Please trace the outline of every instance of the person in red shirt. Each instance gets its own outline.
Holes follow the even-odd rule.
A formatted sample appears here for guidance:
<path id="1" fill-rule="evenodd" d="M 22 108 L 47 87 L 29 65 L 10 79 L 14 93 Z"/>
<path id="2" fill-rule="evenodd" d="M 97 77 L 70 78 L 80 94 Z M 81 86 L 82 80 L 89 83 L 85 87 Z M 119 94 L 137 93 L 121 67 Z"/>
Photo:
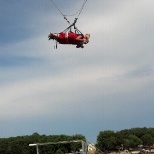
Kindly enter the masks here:
<path id="1" fill-rule="evenodd" d="M 75 47 L 80 48 L 80 47 L 82 48 L 84 47 L 83 44 L 87 44 L 89 42 L 90 34 L 82 35 L 84 34 L 77 34 L 73 32 L 70 32 L 66 33 L 63 32 L 59 33 L 49 33 L 48 37 L 49 41 L 50 39 L 54 39 L 61 44 L 69 44 L 78 45 Z"/>

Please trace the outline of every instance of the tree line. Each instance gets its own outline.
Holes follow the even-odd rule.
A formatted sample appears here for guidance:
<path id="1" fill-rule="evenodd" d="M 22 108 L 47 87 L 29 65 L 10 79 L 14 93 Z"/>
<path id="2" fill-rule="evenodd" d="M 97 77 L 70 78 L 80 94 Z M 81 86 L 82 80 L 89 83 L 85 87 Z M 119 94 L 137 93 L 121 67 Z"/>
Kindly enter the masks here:
<path id="1" fill-rule="evenodd" d="M 136 128 L 126 129 L 119 131 L 115 131 L 117 132 L 110 130 L 100 131 L 97 137 L 96 146 L 96 148 L 100 149 L 102 151 L 113 151 L 121 149 L 125 149 L 136 148 L 142 146 L 147 147 L 151 147 L 154 143 L 154 128 L 149 128 L 143 127 L 145 128 Z M 86 141 L 86 139 L 84 135 L 78 134 L 70 136 L 66 135 L 40 135 L 37 133 L 33 133 L 32 135 L 28 136 L 21 136 L 6 138 L 0 138 L 0 154 L 36 154 L 36 147 L 30 147 L 29 144 L 38 143 L 56 142 L 63 141 L 81 140 Z M 81 143 L 66 143 L 68 144 L 47 145 L 43 146 L 39 146 L 39 154 L 57 154 L 70 153 L 73 151 L 78 151 L 82 147 Z"/>
<path id="2" fill-rule="evenodd" d="M 101 131 L 97 137 L 97 145 L 96 143 L 97 148 L 98 148 L 103 151 L 110 151 L 114 150 L 125 149 L 130 150 L 134 148 L 149 148 L 154 145 L 154 128 L 149 128 L 143 127 L 145 128 L 137 128 L 125 129 L 117 132 L 109 130 Z"/>
<path id="3" fill-rule="evenodd" d="M 82 140 L 86 140 L 84 136 L 79 134 L 71 136 L 65 135 L 48 135 L 50 136 L 42 135 L 37 134 L 39 133 L 35 133 L 29 136 L 21 136 L 6 138 L 1 138 L 0 141 L 0 154 L 36 154 L 36 147 L 30 147 L 29 144 L 38 143 L 56 142 L 63 141 Z M 80 148 L 81 150 L 81 143 L 73 143 L 69 144 L 70 143 L 66 144 L 48 145 L 43 146 L 39 146 L 39 154 L 55 154 L 70 153 L 70 152 L 78 150 Z"/>

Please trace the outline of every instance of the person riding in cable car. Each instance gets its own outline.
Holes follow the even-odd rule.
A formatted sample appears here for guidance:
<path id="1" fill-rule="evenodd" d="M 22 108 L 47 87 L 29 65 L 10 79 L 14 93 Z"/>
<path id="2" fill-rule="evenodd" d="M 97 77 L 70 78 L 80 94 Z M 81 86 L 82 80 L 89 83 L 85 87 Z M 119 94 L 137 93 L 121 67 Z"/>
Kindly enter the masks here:
<path id="1" fill-rule="evenodd" d="M 77 28 L 75 25 L 87 1 L 88 0 L 84 0 L 82 5 L 80 9 L 75 14 L 69 15 L 64 15 L 62 12 L 57 6 L 54 2 L 53 0 L 50 1 L 53 3 L 53 4 L 64 18 L 69 24 L 71 23 L 67 20 L 66 16 L 73 16 L 77 15 L 77 17 L 75 18 L 73 23 L 62 32 L 60 33 L 52 33 L 50 32 L 48 36 L 48 40 L 52 39 L 55 40 L 56 40 L 56 49 L 57 47 L 57 42 L 59 42 L 61 44 L 69 44 L 76 45 L 76 48 L 84 48 L 83 44 L 87 44 L 89 42 L 90 34 L 87 34 L 83 35 L 81 31 L 78 29 Z M 71 28 L 74 27 L 74 32 L 72 32 Z"/>
<path id="2" fill-rule="evenodd" d="M 52 33 L 50 32 L 48 36 L 49 41 L 51 39 L 55 40 L 54 39 L 61 44 L 69 44 L 76 45 L 76 48 L 84 48 L 83 44 L 87 44 L 89 42 L 90 34 L 85 34 L 85 35 L 72 32 L 73 31 L 68 32 L 54 33 Z"/>

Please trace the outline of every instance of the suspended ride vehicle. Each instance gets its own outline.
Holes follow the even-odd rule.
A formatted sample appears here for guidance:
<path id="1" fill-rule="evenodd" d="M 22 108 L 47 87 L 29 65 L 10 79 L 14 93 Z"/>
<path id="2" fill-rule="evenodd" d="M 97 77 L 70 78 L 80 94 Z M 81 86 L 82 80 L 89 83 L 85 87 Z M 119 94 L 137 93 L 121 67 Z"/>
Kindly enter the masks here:
<path id="1" fill-rule="evenodd" d="M 76 14 L 74 14 L 75 16 L 78 12 L 78 14 L 77 18 L 75 18 L 73 23 L 69 26 L 62 32 L 58 33 L 52 33 L 50 32 L 48 36 L 48 40 L 56 40 L 56 49 L 57 47 L 57 41 L 60 44 L 67 44 L 76 45 L 76 48 L 84 48 L 84 46 L 83 45 L 88 43 L 89 42 L 90 34 L 87 34 L 83 35 L 83 34 L 75 25 L 77 21 L 79 16 L 81 13 L 83 9 L 85 4 L 86 4 L 87 0 L 84 0 L 84 1 L 81 8 L 80 9 Z M 55 6 L 67 22 L 70 24 L 71 23 L 67 20 L 66 16 L 68 15 L 64 15 L 56 5 L 53 1 L 53 0 L 50 1 L 55 5 Z M 74 29 L 72 32 L 72 28 Z M 73 16 L 72 14 L 71 16 Z"/>

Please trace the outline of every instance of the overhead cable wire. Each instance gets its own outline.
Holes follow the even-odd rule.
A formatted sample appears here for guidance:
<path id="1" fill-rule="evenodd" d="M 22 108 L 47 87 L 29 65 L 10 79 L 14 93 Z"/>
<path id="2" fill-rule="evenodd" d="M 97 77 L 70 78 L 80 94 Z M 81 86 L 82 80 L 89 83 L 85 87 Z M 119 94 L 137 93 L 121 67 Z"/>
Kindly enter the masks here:
<path id="1" fill-rule="evenodd" d="M 87 1 L 88 0 L 84 0 L 84 1 L 81 8 L 79 13 L 77 17 L 77 19 L 80 15 Z"/>
<path id="2" fill-rule="evenodd" d="M 83 10 L 85 3 L 86 5 L 87 0 L 84 0 L 84 1 L 80 9 L 73 14 L 65 15 L 63 16 L 74 16 L 78 14 L 78 17 L 80 15 L 82 10 Z"/>
<path id="3" fill-rule="evenodd" d="M 63 17 L 64 15 L 54 2 L 53 0 L 51 0 L 51 1 L 60 13 Z"/>
<path id="4" fill-rule="evenodd" d="M 62 11 L 57 6 L 53 0 L 50 1 L 52 2 L 55 7 L 56 7 L 57 10 L 60 12 L 60 13 L 64 18 L 70 24 L 70 22 L 67 20 L 66 16 L 74 16 L 77 15 L 77 19 L 80 15 L 87 1 L 87 0 L 84 0 L 84 1 L 80 9 L 78 11 L 73 14 L 70 15 L 66 15 L 62 13 Z M 77 14 L 78 14 L 78 15 Z"/>

